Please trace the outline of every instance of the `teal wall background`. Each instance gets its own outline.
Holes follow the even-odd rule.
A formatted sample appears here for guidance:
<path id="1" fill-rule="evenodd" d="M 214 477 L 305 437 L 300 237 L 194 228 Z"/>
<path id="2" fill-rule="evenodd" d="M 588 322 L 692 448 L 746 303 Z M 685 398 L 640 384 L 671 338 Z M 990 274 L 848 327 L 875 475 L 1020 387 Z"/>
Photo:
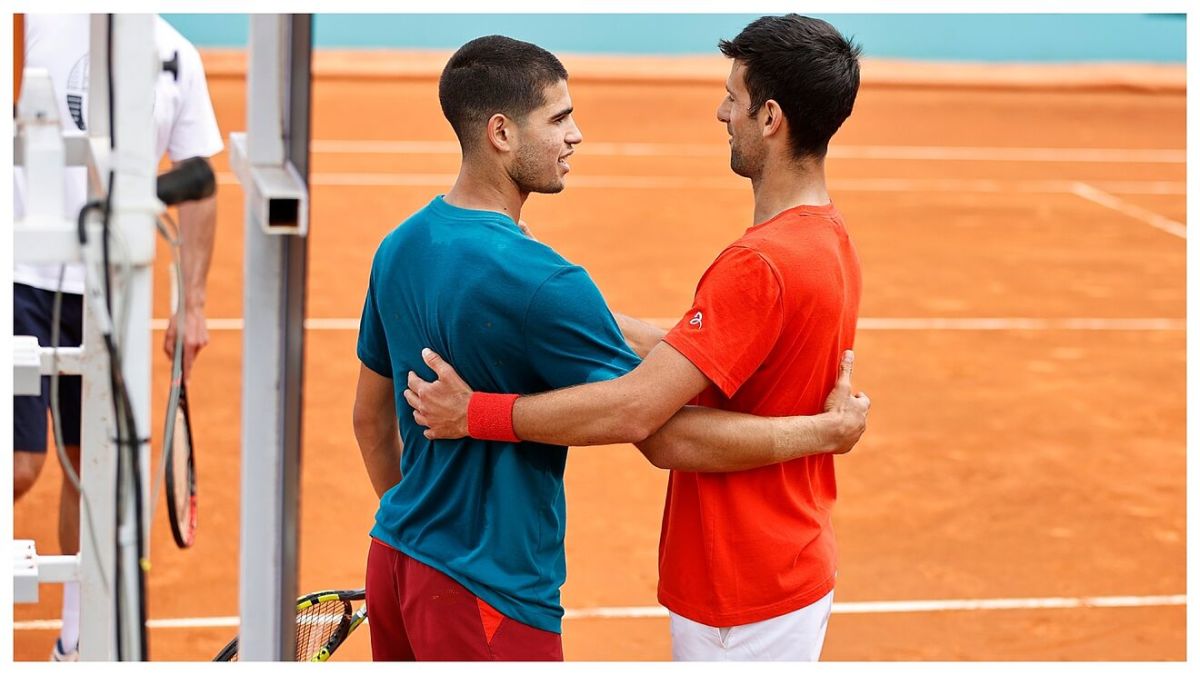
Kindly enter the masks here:
<path id="1" fill-rule="evenodd" d="M 1186 52 L 1185 15 L 1109 14 L 960 14 L 838 14 L 820 16 L 863 44 L 866 57 L 921 60 L 1005 62 L 1058 62 L 1103 61 L 1184 63 Z M 758 14 L 617 14 L 431 15 L 317 14 L 314 26 L 315 45 L 330 48 L 411 48 L 452 49 L 477 36 L 497 33 L 533 42 L 553 51 L 580 53 L 673 54 L 714 54 L 718 39 L 732 37 Z M 163 15 L 197 46 L 234 47 L 246 45 L 249 18 L 243 14 L 167 14 Z"/>

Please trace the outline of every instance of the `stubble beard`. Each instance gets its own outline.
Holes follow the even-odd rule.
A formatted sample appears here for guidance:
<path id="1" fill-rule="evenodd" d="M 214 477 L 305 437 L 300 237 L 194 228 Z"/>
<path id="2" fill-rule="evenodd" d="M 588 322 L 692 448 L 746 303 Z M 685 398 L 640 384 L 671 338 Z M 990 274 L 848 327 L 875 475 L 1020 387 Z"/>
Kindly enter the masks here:
<path id="1" fill-rule="evenodd" d="M 754 163 L 748 158 L 748 154 L 741 149 L 736 144 L 731 144 L 730 166 L 732 171 L 737 175 L 748 178 L 754 178 Z"/>
<path id="2" fill-rule="evenodd" d="M 730 134 L 730 168 L 736 174 L 754 181 L 760 173 L 764 159 L 765 149 L 753 134 L 753 128 L 744 131 L 740 141 L 738 136 L 734 132 L 734 128 L 731 124 L 726 127 Z"/>
<path id="3" fill-rule="evenodd" d="M 551 177 L 542 178 L 539 174 L 545 174 L 538 171 L 539 166 L 543 162 L 530 150 L 523 149 L 518 151 L 515 161 L 509 173 L 512 180 L 522 192 L 529 193 L 555 194 L 561 192 L 565 186 L 563 181 L 557 175 L 557 162 L 555 162 Z"/>

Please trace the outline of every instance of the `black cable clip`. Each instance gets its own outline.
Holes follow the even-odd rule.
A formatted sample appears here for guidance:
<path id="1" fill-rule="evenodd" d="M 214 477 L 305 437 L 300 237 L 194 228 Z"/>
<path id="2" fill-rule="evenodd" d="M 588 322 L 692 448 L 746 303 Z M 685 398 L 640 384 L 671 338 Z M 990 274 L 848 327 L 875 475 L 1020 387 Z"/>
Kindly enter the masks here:
<path id="1" fill-rule="evenodd" d="M 136 443 L 127 441 L 119 437 L 110 437 L 110 441 L 115 445 L 127 445 L 134 449 L 140 448 L 143 445 L 151 444 L 152 438 L 147 436 L 137 439 Z"/>

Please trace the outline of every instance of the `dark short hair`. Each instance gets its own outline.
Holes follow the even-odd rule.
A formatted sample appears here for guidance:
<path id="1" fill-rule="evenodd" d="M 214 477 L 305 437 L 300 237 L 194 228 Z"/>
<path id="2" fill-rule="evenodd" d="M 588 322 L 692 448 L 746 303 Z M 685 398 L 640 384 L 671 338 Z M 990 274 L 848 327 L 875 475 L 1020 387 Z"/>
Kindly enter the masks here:
<path id="1" fill-rule="evenodd" d="M 751 100 L 749 112 L 753 116 L 766 101 L 773 99 L 779 104 L 789 124 L 790 148 L 797 158 L 813 156 L 822 157 L 827 153 L 829 140 L 851 113 L 859 86 L 861 46 L 855 44 L 826 21 L 793 14 L 782 16 L 766 16 L 753 21 L 732 40 L 721 40 L 718 46 L 725 56 L 744 63 L 746 84 Z"/>
<path id="2" fill-rule="evenodd" d="M 493 115 L 499 113 L 520 121 L 533 110 L 544 104 L 544 91 L 546 87 L 567 78 L 567 71 L 553 54 L 533 44 L 498 35 L 475 38 L 466 43 L 453 54 L 443 70 L 439 82 L 439 98 L 443 113 L 453 128 L 465 150 L 470 142 L 469 127 L 483 123 Z"/>

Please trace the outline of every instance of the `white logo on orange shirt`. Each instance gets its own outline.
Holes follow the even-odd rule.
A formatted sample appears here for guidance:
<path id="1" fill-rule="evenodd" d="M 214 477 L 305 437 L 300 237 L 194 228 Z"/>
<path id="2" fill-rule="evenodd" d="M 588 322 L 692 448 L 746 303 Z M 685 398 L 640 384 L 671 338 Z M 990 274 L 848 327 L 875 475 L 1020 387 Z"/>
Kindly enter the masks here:
<path id="1" fill-rule="evenodd" d="M 690 321 L 689 324 L 695 326 L 698 330 L 702 330 L 702 321 L 703 319 L 702 312 L 698 311 Z"/>

